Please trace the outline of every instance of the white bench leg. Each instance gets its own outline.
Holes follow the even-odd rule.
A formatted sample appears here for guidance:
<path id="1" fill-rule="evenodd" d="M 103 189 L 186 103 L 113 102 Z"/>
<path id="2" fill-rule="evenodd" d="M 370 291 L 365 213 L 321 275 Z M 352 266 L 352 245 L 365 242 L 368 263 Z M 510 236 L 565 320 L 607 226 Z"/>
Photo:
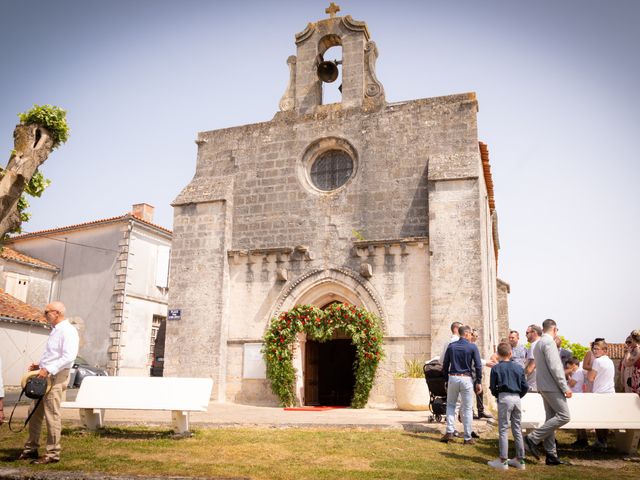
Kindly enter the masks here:
<path id="1" fill-rule="evenodd" d="M 189 432 L 189 412 L 181 411 L 172 411 L 172 419 L 173 427 L 175 432 L 180 434 Z"/>
<path id="2" fill-rule="evenodd" d="M 104 409 L 80 409 L 80 417 L 81 421 L 86 428 L 93 431 L 97 429 L 103 427 L 104 417 Z"/>
<path id="3" fill-rule="evenodd" d="M 638 445 L 640 442 L 640 430 L 632 430 L 628 429 L 623 432 L 619 431 L 615 431 L 615 441 L 617 450 L 625 454 L 629 455 L 633 455 L 637 454 Z"/>

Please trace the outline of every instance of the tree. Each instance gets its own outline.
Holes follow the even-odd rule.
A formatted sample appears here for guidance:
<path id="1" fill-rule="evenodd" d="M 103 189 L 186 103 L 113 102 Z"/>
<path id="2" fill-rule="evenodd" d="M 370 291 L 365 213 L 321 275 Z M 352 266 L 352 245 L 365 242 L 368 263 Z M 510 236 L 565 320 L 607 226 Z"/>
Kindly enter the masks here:
<path id="1" fill-rule="evenodd" d="M 50 182 L 44 178 L 38 170 L 39 166 L 45 161 L 53 150 L 68 140 L 69 130 L 66 120 L 66 111 L 58 107 L 49 105 L 39 106 L 35 104 L 32 109 L 24 113 L 19 114 L 20 122 L 14 129 L 14 148 L 11 153 L 9 161 L 5 169 L 0 171 L 0 238 L 5 238 L 8 233 L 19 232 L 21 223 L 29 219 L 29 214 L 24 211 L 29 206 L 24 194 L 39 197 Z"/>
<path id="2" fill-rule="evenodd" d="M 561 347 L 571 351 L 574 357 L 581 361 L 583 360 L 586 353 L 589 349 L 589 347 L 584 346 L 578 343 L 572 343 L 564 337 L 561 336 Z"/>

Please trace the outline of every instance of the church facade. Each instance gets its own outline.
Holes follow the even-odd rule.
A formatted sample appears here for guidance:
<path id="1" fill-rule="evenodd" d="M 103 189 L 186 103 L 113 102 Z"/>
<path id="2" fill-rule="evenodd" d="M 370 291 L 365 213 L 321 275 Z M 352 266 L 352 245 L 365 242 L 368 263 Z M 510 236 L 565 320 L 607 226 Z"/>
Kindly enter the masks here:
<path id="1" fill-rule="evenodd" d="M 302 303 L 322 307 L 338 301 L 371 310 L 382 320 L 385 353 L 369 398 L 369 405 L 393 405 L 393 375 L 403 369 L 405 360 L 425 360 L 437 355 L 450 336 L 450 322 L 457 320 L 479 329 L 481 353 L 488 356 L 507 329 L 507 285 L 497 279 L 497 225 L 487 147 L 477 139 L 477 101 L 474 93 L 389 103 L 374 69 L 378 52 L 366 24 L 328 9 L 330 17 L 310 24 L 294 37 L 298 52 L 287 60 L 291 78 L 272 121 L 199 133 L 196 175 L 175 200 L 164 375 L 205 376 L 214 378 L 213 400 L 255 404 L 277 404 L 266 379 L 260 349 L 270 319 Z M 301 335 L 295 343 L 296 393 L 300 404 L 333 404 L 344 402 L 355 360 L 348 339 L 341 335 L 321 346 Z M 340 101 L 326 104 L 322 89 L 337 73 L 342 84 Z M 342 58 L 338 62 L 324 59 L 328 49 L 341 50 Z"/>

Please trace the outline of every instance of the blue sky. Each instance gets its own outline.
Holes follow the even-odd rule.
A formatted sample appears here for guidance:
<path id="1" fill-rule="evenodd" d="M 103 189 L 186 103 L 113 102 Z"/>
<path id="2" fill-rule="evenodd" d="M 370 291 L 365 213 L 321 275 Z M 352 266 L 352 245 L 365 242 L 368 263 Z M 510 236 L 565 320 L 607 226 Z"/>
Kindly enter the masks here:
<path id="1" fill-rule="evenodd" d="M 521 330 L 548 317 L 556 318 L 565 336 L 586 343 L 598 335 L 620 343 L 632 328 L 640 328 L 640 254 L 640 164 L 637 153 L 640 136 L 640 54 L 640 2 L 632 0 L 540 0 L 529 2 L 509 0 L 411 1 L 340 1 L 341 13 L 366 21 L 380 52 L 376 70 L 390 102 L 475 91 L 479 101 L 479 137 L 489 145 L 501 234 L 500 277 L 511 284 L 510 306 L 511 324 Z M 287 57 L 295 52 L 294 35 L 311 22 L 325 17 L 326 1 L 186 1 L 0 0 L 0 152 L 10 152 L 17 114 L 36 104 L 52 103 L 67 109 L 72 134 L 68 143 L 53 153 L 41 170 L 54 182 L 41 199 L 31 201 L 32 220 L 23 226 L 26 232 L 124 214 L 133 203 L 148 202 L 156 207 L 156 223 L 172 227 L 171 202 L 195 173 L 196 132 L 271 120 L 288 81 Z"/>

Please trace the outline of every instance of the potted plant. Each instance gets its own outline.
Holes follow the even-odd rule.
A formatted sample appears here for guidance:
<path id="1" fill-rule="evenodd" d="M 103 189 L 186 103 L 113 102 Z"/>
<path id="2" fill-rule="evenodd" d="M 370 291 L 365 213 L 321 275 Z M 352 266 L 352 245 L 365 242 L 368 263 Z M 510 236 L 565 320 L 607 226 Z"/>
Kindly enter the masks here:
<path id="1" fill-rule="evenodd" d="M 394 380 L 395 397 L 397 405 L 400 410 L 429 410 L 429 391 L 425 379 L 423 371 L 423 362 L 419 360 L 405 360 L 405 367 L 403 372 L 396 372 Z"/>

